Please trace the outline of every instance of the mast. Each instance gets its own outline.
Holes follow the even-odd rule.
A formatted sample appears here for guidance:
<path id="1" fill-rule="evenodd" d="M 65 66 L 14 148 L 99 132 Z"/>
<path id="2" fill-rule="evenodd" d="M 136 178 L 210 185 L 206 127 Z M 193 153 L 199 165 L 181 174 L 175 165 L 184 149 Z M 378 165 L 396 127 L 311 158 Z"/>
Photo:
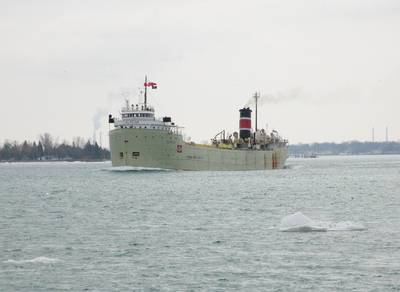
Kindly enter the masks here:
<path id="1" fill-rule="evenodd" d="M 147 74 L 145 77 L 145 81 L 144 85 L 145 89 L 144 96 L 144 106 L 146 109 L 147 105 Z"/>
<path id="2" fill-rule="evenodd" d="M 258 129 L 257 125 L 258 119 L 258 112 L 257 114 L 258 108 L 258 99 L 260 98 L 260 94 L 256 92 L 255 92 L 254 96 L 253 96 L 255 100 L 255 131 L 259 130 Z"/>

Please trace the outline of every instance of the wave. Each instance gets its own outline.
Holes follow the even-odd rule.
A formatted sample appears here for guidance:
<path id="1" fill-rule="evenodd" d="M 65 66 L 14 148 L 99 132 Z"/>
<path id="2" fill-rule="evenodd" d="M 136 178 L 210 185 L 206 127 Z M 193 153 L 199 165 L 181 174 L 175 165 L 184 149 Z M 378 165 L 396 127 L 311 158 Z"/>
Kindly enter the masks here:
<path id="1" fill-rule="evenodd" d="M 41 257 L 37 257 L 32 259 L 26 260 L 16 260 L 10 259 L 6 261 L 3 261 L 3 263 L 16 264 L 36 263 L 47 264 L 51 264 L 59 262 L 61 262 L 61 260 L 56 258 Z"/>
<path id="2" fill-rule="evenodd" d="M 333 222 L 315 221 L 304 215 L 300 212 L 282 218 L 279 230 L 285 232 L 316 232 L 339 231 L 361 231 L 366 229 L 363 224 L 350 221 L 345 221 L 334 223 Z"/>
<path id="3" fill-rule="evenodd" d="M 304 165 L 296 164 L 289 164 L 291 163 L 287 164 L 282 168 L 285 169 L 292 170 L 296 170 L 304 168 Z"/>
<path id="4" fill-rule="evenodd" d="M 118 172 L 154 172 L 169 171 L 173 171 L 170 169 L 160 168 L 142 167 L 124 166 L 119 166 L 115 167 L 111 167 L 102 169 L 103 171 Z"/>

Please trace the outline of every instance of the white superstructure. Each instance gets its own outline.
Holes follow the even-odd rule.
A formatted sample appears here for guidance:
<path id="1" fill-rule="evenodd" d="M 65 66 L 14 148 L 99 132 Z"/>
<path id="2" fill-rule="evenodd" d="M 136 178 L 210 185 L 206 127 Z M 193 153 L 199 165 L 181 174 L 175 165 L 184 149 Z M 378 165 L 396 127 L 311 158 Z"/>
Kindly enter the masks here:
<path id="1" fill-rule="evenodd" d="M 126 105 L 121 110 L 120 114 L 120 118 L 115 118 L 114 123 L 115 127 L 122 128 L 131 128 L 148 129 L 170 131 L 177 131 L 178 127 L 172 122 L 170 117 L 158 118 L 155 117 L 155 109 L 147 104 L 129 104 L 129 100 L 126 100 Z"/>

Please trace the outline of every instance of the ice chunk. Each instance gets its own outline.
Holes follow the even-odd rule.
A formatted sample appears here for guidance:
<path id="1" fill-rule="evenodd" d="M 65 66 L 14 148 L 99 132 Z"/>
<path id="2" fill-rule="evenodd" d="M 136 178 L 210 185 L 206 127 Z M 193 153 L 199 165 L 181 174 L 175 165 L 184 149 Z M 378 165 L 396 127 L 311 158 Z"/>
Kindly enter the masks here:
<path id="1" fill-rule="evenodd" d="M 366 229 L 362 224 L 350 221 L 344 221 L 335 223 L 329 222 L 323 222 L 315 221 L 304 215 L 300 212 L 296 213 L 285 217 L 281 220 L 280 231 L 289 232 L 305 232 L 328 231 L 361 231 Z"/>
<path id="2" fill-rule="evenodd" d="M 327 231 L 327 228 L 319 225 L 315 222 L 300 212 L 296 213 L 285 217 L 281 220 L 280 231 L 289 232 L 302 232 L 323 231 L 321 232 Z"/>

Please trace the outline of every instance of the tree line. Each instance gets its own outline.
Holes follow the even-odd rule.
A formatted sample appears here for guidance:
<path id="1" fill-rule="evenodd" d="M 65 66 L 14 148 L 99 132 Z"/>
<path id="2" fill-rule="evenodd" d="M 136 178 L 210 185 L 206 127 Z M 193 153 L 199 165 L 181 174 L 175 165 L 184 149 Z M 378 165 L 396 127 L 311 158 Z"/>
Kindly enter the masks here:
<path id="1" fill-rule="evenodd" d="M 312 154 L 323 155 L 347 155 L 370 154 L 400 154 L 400 142 L 368 142 L 350 141 L 352 142 L 336 143 L 323 143 L 303 144 L 289 145 L 289 153 L 292 155 L 308 155 Z"/>
<path id="2" fill-rule="evenodd" d="M 15 141 L 11 142 L 6 140 L 0 148 L 0 161 L 30 161 L 53 160 L 84 160 L 88 161 L 97 160 L 106 160 L 110 159 L 110 151 L 101 147 L 95 141 L 94 143 L 81 137 L 74 137 L 72 144 L 65 141 L 61 143 L 58 143 L 58 139 L 53 138 L 48 132 L 44 134 L 39 136 L 38 141 L 25 141 L 21 143 Z"/>

